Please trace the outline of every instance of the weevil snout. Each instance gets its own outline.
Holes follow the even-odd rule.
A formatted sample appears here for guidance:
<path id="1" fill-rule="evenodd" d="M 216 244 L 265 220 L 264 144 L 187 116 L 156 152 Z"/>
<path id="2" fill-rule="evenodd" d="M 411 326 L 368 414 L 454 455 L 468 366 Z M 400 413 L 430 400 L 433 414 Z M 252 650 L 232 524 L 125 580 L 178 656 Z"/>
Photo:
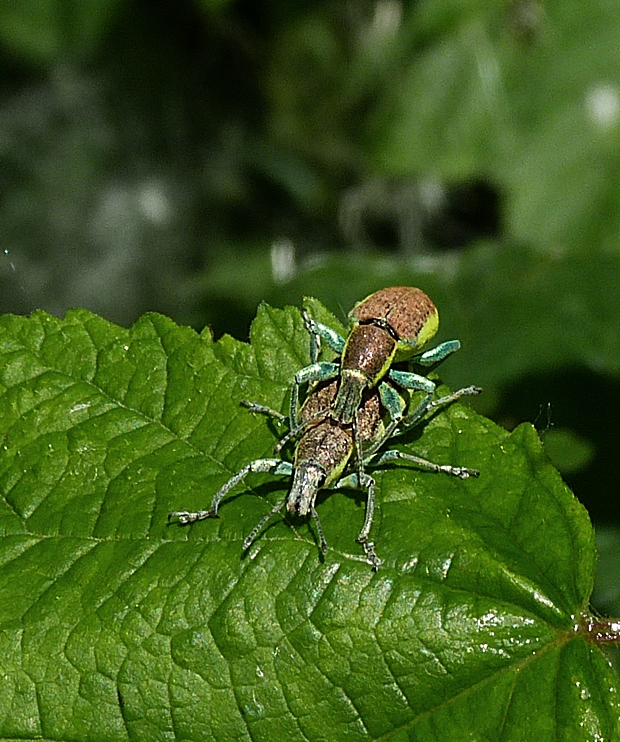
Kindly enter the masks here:
<path id="1" fill-rule="evenodd" d="M 287 500 L 287 509 L 292 514 L 300 516 L 304 516 L 311 512 L 318 492 L 325 482 L 326 474 L 322 467 L 307 461 L 298 462 L 294 472 L 293 481 Z"/>

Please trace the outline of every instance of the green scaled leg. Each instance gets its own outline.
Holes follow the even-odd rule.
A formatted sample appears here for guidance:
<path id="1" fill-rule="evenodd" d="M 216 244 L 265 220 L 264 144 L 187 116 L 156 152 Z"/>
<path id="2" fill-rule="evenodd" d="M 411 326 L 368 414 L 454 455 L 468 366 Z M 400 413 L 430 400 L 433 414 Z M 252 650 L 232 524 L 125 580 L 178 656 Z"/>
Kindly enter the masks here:
<path id="1" fill-rule="evenodd" d="M 290 429 L 288 433 L 280 439 L 274 448 L 274 453 L 279 453 L 282 448 L 293 438 L 301 437 L 314 423 L 323 418 L 325 414 L 325 410 L 320 410 L 303 423 L 298 425 L 296 428 Z"/>
<path id="2" fill-rule="evenodd" d="M 243 543 L 243 548 L 248 549 L 260 532 L 266 523 L 286 505 L 286 498 L 273 507 L 259 522 L 253 529 Z M 321 523 L 316 509 L 312 506 L 310 511 L 315 523 L 319 537 L 320 547 L 323 554 L 327 553 L 328 548 Z"/>
<path id="3" fill-rule="evenodd" d="M 444 473 L 464 479 L 471 477 L 479 477 L 479 470 L 462 467 L 457 467 L 449 465 L 440 465 L 417 456 L 405 453 L 394 449 L 391 449 L 380 454 L 366 462 L 368 466 L 377 467 L 382 465 L 388 462 L 400 459 L 412 462 L 420 468 L 435 473 Z"/>
<path id="4" fill-rule="evenodd" d="M 286 500 L 282 500 L 271 509 L 259 522 L 252 530 L 243 543 L 243 550 L 248 549 L 267 522 L 284 507 Z"/>
<path id="5" fill-rule="evenodd" d="M 371 446 L 366 449 L 364 459 L 366 463 L 384 444 L 389 438 L 400 435 L 420 422 L 424 416 L 452 403 L 464 396 L 477 394 L 481 392 L 481 388 L 473 386 L 461 389 L 449 395 L 427 402 L 426 398 L 411 414 L 404 416 L 405 402 L 395 388 L 388 383 L 384 382 L 378 386 L 382 404 L 386 409 L 390 417 L 390 421 L 379 438 Z"/>
<path id="6" fill-rule="evenodd" d="M 274 418 L 281 422 L 289 422 L 289 431 L 278 443 L 274 448 L 274 452 L 278 453 L 290 439 L 301 436 L 305 430 L 324 414 L 324 411 L 320 411 L 304 424 L 300 424 L 298 419 L 299 399 L 299 387 L 304 383 L 333 378 L 334 364 L 323 364 L 317 363 L 303 369 L 296 375 L 291 398 L 291 408 L 289 417 L 263 404 L 242 399 L 240 403 L 254 414 L 263 414 Z"/>
<path id="7" fill-rule="evenodd" d="M 211 517 L 218 517 L 218 510 L 221 499 L 236 485 L 243 480 L 246 475 L 250 473 L 266 472 L 278 475 L 291 476 L 293 471 L 293 465 L 289 462 L 275 459 L 258 459 L 249 463 L 229 479 L 220 489 L 216 494 L 209 509 L 195 512 L 183 511 L 177 511 L 171 512 L 168 516 L 169 523 L 175 517 L 181 525 L 183 525 Z"/>
<path id="8" fill-rule="evenodd" d="M 443 398 L 433 401 L 432 397 L 437 385 L 431 380 L 416 374 L 392 369 L 388 374 L 388 378 L 399 386 L 415 391 L 427 392 L 416 408 L 403 417 L 400 433 L 416 424 L 431 410 L 447 405 L 463 396 L 479 394 L 482 388 L 472 386 L 461 389 Z M 393 421 L 388 427 L 389 435 L 396 434 L 395 430 L 399 422 L 394 422 L 398 417 L 398 405 L 390 400 L 392 396 L 383 388 L 388 386 L 387 382 L 383 382 L 380 386 L 380 391 L 384 405 L 388 410 Z"/>
<path id="9" fill-rule="evenodd" d="M 287 422 L 289 421 L 288 417 L 275 410 L 257 402 L 252 402 L 245 399 L 240 400 L 241 405 L 246 407 L 252 414 L 262 414 L 273 417 L 282 422 Z"/>
<path id="10" fill-rule="evenodd" d="M 372 446 L 369 450 L 371 453 L 379 449 L 387 439 L 393 435 L 396 428 L 403 420 L 411 418 L 417 421 L 425 414 L 431 404 L 432 396 L 436 388 L 435 383 L 430 380 L 416 374 L 391 370 L 388 377 L 393 380 L 399 385 L 413 390 L 426 392 L 425 396 L 413 412 L 405 417 L 405 402 L 402 397 L 389 381 L 384 381 L 379 384 L 379 391 L 382 403 L 391 418 L 383 434 Z"/>
<path id="11" fill-rule="evenodd" d="M 310 350 L 311 360 L 313 364 L 318 360 L 320 349 L 321 339 L 324 339 L 327 343 L 336 353 L 340 354 L 343 352 L 346 342 L 338 333 L 327 326 L 314 320 L 305 309 L 303 315 L 305 327 L 311 338 L 311 346 Z"/>
<path id="12" fill-rule="evenodd" d="M 276 418 L 279 422 L 290 423 L 289 418 L 281 413 L 269 407 L 257 402 L 251 402 L 242 398 L 240 404 L 248 408 L 252 414 L 262 414 Z M 274 453 L 278 453 L 288 441 L 302 434 L 309 425 L 299 425 L 294 428 L 290 428 L 288 433 L 282 437 L 278 443 L 274 448 Z"/>
<path id="13" fill-rule="evenodd" d="M 368 540 L 374 514 L 375 495 L 374 491 L 375 485 L 375 481 L 373 477 L 363 472 L 355 472 L 339 480 L 332 488 L 335 489 L 347 488 L 358 489 L 365 489 L 367 494 L 367 500 L 365 517 L 363 526 L 356 540 L 362 545 L 368 562 L 376 572 L 383 562 L 377 555 L 374 548 L 374 543 Z"/>
<path id="14" fill-rule="evenodd" d="M 465 396 L 474 396 L 482 392 L 482 388 L 473 385 L 468 387 L 462 388 L 450 394 L 435 400 L 431 400 L 423 407 L 421 403 L 413 412 L 404 417 L 399 428 L 393 431 L 392 435 L 398 435 L 406 431 L 417 424 L 426 414 L 429 414 L 458 400 Z"/>
<path id="15" fill-rule="evenodd" d="M 461 345 L 459 340 L 452 340 L 450 341 L 446 341 L 433 348 L 419 354 L 415 355 L 410 359 L 410 363 L 426 366 L 433 366 L 443 361 L 447 356 L 460 349 Z"/>

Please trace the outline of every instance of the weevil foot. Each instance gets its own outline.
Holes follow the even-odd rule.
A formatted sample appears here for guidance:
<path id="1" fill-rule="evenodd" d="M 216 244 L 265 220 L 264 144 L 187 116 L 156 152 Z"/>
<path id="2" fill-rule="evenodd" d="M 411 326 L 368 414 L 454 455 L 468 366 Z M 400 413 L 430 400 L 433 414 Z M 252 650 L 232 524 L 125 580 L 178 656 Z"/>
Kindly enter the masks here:
<path id="1" fill-rule="evenodd" d="M 367 541 L 363 539 L 362 540 L 358 539 L 361 544 L 363 548 L 367 559 L 367 563 L 371 565 L 373 571 L 377 571 L 383 563 L 376 553 L 374 546 L 374 542 Z"/>
<path id="2" fill-rule="evenodd" d="M 441 467 L 442 470 L 450 474 L 462 479 L 466 479 L 472 477 L 476 478 L 480 476 L 480 472 L 477 470 L 464 467 L 454 467 L 450 466 L 448 467 Z"/>
<path id="3" fill-rule="evenodd" d="M 176 518 L 180 525 L 184 525 L 208 518 L 215 517 L 219 517 L 216 512 L 209 509 L 196 512 L 182 511 L 174 511 L 168 514 L 168 521 L 169 523 Z"/>

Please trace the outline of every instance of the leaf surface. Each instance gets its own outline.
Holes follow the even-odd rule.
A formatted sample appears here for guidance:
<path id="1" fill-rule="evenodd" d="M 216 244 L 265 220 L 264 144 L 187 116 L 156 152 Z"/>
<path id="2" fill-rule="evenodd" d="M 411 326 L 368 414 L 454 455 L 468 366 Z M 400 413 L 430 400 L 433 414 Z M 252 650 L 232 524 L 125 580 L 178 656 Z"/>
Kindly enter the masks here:
<path id="1" fill-rule="evenodd" d="M 170 510 L 206 508 L 219 487 L 248 461 L 271 454 L 282 429 L 238 405 L 244 397 L 287 411 L 291 376 L 308 361 L 309 344 L 299 312 L 261 307 L 251 330 L 251 346 L 226 337 L 217 343 L 158 315 L 146 315 L 128 331 L 79 309 L 60 320 L 39 312 L 28 318 L 5 316 L 0 322 L 0 737 L 29 739 L 364 740 L 428 740 L 613 739 L 618 719 L 617 680 L 603 654 L 577 628 L 592 589 L 596 549 L 588 516 L 547 461 L 533 428 L 524 424 L 511 434 L 457 404 L 393 444 L 435 461 L 479 468 L 480 480 L 462 481 L 394 463 L 376 472 L 378 505 L 371 535 L 385 566 L 373 574 L 355 540 L 363 521 L 364 501 L 360 492 L 321 493 L 317 505 L 330 549 L 323 560 L 312 523 L 275 517 L 245 554 L 241 543 L 259 520 L 287 491 L 288 481 L 268 475 L 251 475 L 222 501 L 219 518 L 184 527 L 166 522 Z M 308 304 L 326 322 L 330 315 L 315 302 Z"/>

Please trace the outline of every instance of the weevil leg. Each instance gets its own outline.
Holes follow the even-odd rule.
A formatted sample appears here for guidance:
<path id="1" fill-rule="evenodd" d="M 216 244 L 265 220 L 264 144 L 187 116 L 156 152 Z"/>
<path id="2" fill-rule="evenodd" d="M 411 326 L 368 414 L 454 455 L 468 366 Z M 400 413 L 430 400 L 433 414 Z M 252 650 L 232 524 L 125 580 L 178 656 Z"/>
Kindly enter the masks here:
<path id="1" fill-rule="evenodd" d="M 358 474 L 361 478 L 364 473 L 364 459 L 362 447 L 362 442 L 358 420 L 359 409 L 356 409 L 353 420 L 353 427 L 355 446 L 356 461 Z"/>
<path id="2" fill-rule="evenodd" d="M 374 490 L 375 482 L 374 478 L 372 476 L 362 473 L 358 478 L 359 486 L 365 489 L 367 493 L 367 502 L 364 522 L 361 530 L 357 538 L 358 542 L 363 543 L 367 541 L 370 531 L 374 514 L 375 496 Z"/>
<path id="3" fill-rule="evenodd" d="M 240 404 L 245 407 L 253 414 L 262 414 L 273 417 L 282 422 L 288 422 L 289 418 L 285 415 L 269 407 L 256 402 L 252 402 L 245 399 L 240 400 Z"/>
<path id="4" fill-rule="evenodd" d="M 402 420 L 405 406 L 405 402 L 396 390 L 388 383 L 382 382 L 379 386 L 379 392 L 382 405 L 387 411 L 390 417 L 390 421 L 381 434 L 364 452 L 364 462 L 383 446 L 382 445 L 394 434 L 395 429 Z"/>
<path id="5" fill-rule="evenodd" d="M 305 327 L 311 338 L 311 348 L 310 350 L 312 363 L 317 362 L 320 349 L 320 338 L 324 339 L 328 344 L 336 353 L 341 354 L 344 349 L 346 341 L 339 334 L 329 327 L 314 320 L 306 310 L 302 311 Z"/>
<path id="6" fill-rule="evenodd" d="M 226 482 L 214 496 L 211 506 L 208 510 L 203 510 L 195 512 L 183 511 L 176 511 L 169 513 L 168 518 L 169 523 L 174 518 L 178 519 L 178 522 L 183 525 L 211 517 L 218 517 L 218 512 L 219 504 L 222 498 L 249 473 L 255 473 L 262 472 L 288 476 L 292 475 L 293 465 L 289 462 L 275 459 L 258 459 L 251 462 L 241 469 Z"/>
<path id="7" fill-rule="evenodd" d="M 314 425 L 328 413 L 330 409 L 326 409 L 320 410 L 295 428 L 290 430 L 276 445 L 274 448 L 274 453 L 278 453 L 292 438 L 301 436 L 306 430 Z"/>
<path id="8" fill-rule="evenodd" d="M 394 430 L 393 435 L 399 435 L 418 423 L 425 414 L 433 412 L 458 400 L 464 396 L 474 396 L 482 392 L 482 388 L 473 385 L 458 390 L 450 394 L 435 400 L 430 400 L 427 404 L 422 403 L 410 414 L 404 417 L 398 430 Z"/>
<path id="9" fill-rule="evenodd" d="M 432 395 L 436 388 L 436 384 L 428 378 L 412 372 L 390 369 L 387 376 L 394 382 L 401 387 L 415 391 L 422 391 Z"/>
<path id="10" fill-rule="evenodd" d="M 337 377 L 340 370 L 339 364 L 324 362 L 314 363 L 302 369 L 295 374 L 292 388 L 290 408 L 290 426 L 291 430 L 295 429 L 299 427 L 298 413 L 299 407 L 299 390 L 301 386 L 306 383 L 316 382 L 329 380 Z"/>
<path id="11" fill-rule="evenodd" d="M 303 434 L 304 431 L 321 416 L 326 413 L 322 411 L 312 417 L 311 421 L 307 421 L 303 424 L 290 429 L 279 441 L 274 448 L 274 453 L 277 454 L 290 440 Z M 281 413 L 257 402 L 253 402 L 243 399 L 239 402 L 244 406 L 247 407 L 251 413 L 258 414 L 262 414 L 276 418 L 279 422 L 287 422 L 290 426 L 290 419 Z"/>
<path id="12" fill-rule="evenodd" d="M 293 438 L 303 433 L 307 426 L 304 425 L 297 428 L 289 430 L 287 434 L 282 437 L 274 447 L 274 453 L 279 453 L 282 448 Z"/>
<path id="13" fill-rule="evenodd" d="M 402 419 L 401 427 L 396 431 L 396 425 L 390 425 L 390 434 L 397 435 L 417 424 L 430 410 L 436 409 L 451 403 L 466 395 L 474 395 L 480 393 L 481 388 L 472 386 L 461 389 L 451 394 L 433 401 L 432 395 L 436 387 L 435 383 L 430 380 L 413 373 L 394 370 L 390 370 L 388 375 L 390 380 L 402 387 L 413 390 L 427 392 L 417 407 Z"/>
<path id="14" fill-rule="evenodd" d="M 410 419 L 411 423 L 406 427 L 409 427 L 422 418 L 425 414 L 431 401 L 437 385 L 431 380 L 425 377 L 412 372 L 408 372 L 391 369 L 388 373 L 388 378 L 399 386 L 414 391 L 420 391 L 425 392 L 425 396 L 419 403 L 417 407 L 403 419 Z M 391 424 L 389 427 L 389 435 L 393 435 L 396 427 L 398 423 L 394 423 L 394 415 Z"/>
<path id="15" fill-rule="evenodd" d="M 426 398 L 410 415 L 404 416 L 405 402 L 397 391 L 389 383 L 383 382 L 379 385 L 379 391 L 383 407 L 387 410 L 391 420 L 382 433 L 364 452 L 364 463 L 368 462 L 389 438 L 402 434 L 415 425 L 427 414 L 456 401 L 465 395 L 476 395 L 482 391 L 481 387 L 472 386 L 461 389 L 449 395 L 427 402 Z"/>
<path id="16" fill-rule="evenodd" d="M 333 489 L 350 488 L 366 489 L 367 499 L 365 517 L 362 528 L 357 538 L 358 543 L 362 545 L 367 558 L 367 561 L 375 571 L 381 566 L 382 561 L 377 555 L 374 549 L 374 543 L 368 540 L 372 524 L 374 514 L 375 498 L 375 481 L 373 477 L 366 473 L 359 474 L 356 472 L 343 478 L 333 485 Z"/>
<path id="17" fill-rule="evenodd" d="M 368 541 L 361 542 L 367 558 L 367 562 L 372 566 L 373 571 L 377 571 L 382 564 L 383 563 L 376 553 L 374 547 L 374 542 Z"/>
<path id="18" fill-rule="evenodd" d="M 449 465 L 440 465 L 417 456 L 405 453 L 394 449 L 390 449 L 366 461 L 367 465 L 374 467 L 399 459 L 409 461 L 421 468 L 436 473 L 444 473 L 464 479 L 479 476 L 479 470 L 462 467 L 457 467 Z"/>
<path id="19" fill-rule="evenodd" d="M 243 548 L 246 549 L 251 545 L 266 523 L 285 506 L 286 499 L 284 499 L 270 510 L 259 522 L 253 529 L 243 543 Z M 323 529 L 316 509 L 312 506 L 310 511 L 316 526 L 319 538 L 321 550 L 323 554 L 327 553 L 328 548 Z"/>
<path id="20" fill-rule="evenodd" d="M 431 349 L 419 354 L 413 356 L 410 360 L 411 363 L 427 366 L 432 366 L 441 362 L 449 355 L 459 350 L 461 346 L 460 341 L 456 340 L 452 340 L 450 341 L 446 341 Z"/>
<path id="21" fill-rule="evenodd" d="M 472 386 L 462 388 L 450 394 L 432 401 L 428 405 L 429 412 L 447 405 L 459 400 L 462 396 L 474 396 L 479 394 L 483 391 L 481 387 L 470 385 Z"/>
<path id="22" fill-rule="evenodd" d="M 286 502 L 286 499 L 284 499 L 272 508 L 259 522 L 252 530 L 243 543 L 243 548 L 244 550 L 248 549 L 264 526 L 272 517 L 282 509 Z"/>
<path id="23" fill-rule="evenodd" d="M 311 513 L 315 523 L 317 530 L 320 542 L 320 547 L 323 554 L 327 553 L 328 548 L 321 523 L 317 511 L 313 505 L 311 508 Z"/>

